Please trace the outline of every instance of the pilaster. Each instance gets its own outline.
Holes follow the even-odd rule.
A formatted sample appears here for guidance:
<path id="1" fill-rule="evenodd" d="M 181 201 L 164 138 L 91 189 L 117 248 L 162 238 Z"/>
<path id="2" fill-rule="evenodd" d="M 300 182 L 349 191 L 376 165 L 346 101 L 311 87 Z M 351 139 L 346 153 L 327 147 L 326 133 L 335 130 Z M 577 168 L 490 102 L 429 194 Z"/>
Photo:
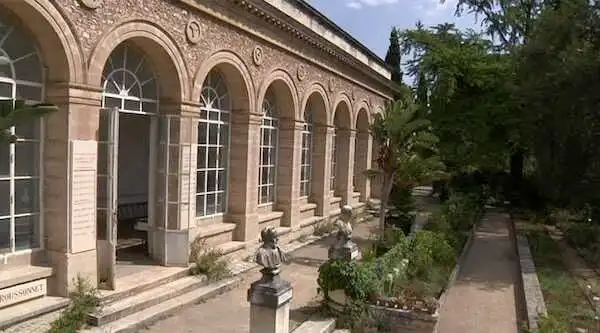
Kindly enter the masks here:
<path id="1" fill-rule="evenodd" d="M 355 190 L 359 191 L 361 194 L 360 198 L 361 202 L 365 202 L 370 198 L 371 188 L 370 180 L 365 173 L 365 171 L 371 169 L 373 140 L 369 132 L 357 132 L 356 138 L 355 155 L 355 163 L 354 178 Z"/>
<path id="2" fill-rule="evenodd" d="M 280 119 L 279 138 L 277 189 L 277 206 L 284 214 L 282 221 L 282 226 L 295 227 L 300 221 L 294 218 L 300 213 L 299 210 L 298 200 L 300 193 L 300 162 L 302 150 L 302 135 L 303 123 L 295 121 L 292 119 Z"/>
<path id="3" fill-rule="evenodd" d="M 331 160 L 333 137 L 335 129 L 330 126 L 318 124 L 315 127 L 315 135 L 313 141 L 312 184 L 312 201 L 317 204 L 317 215 L 324 216 L 328 216 L 329 212 L 330 192 L 330 180 Z"/>

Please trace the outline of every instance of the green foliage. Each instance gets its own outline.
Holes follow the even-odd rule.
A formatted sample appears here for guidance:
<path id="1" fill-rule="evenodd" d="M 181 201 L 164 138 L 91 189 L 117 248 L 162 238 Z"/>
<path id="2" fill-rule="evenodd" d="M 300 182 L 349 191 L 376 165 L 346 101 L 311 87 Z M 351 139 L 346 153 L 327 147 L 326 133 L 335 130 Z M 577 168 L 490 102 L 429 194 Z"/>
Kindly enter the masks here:
<path id="1" fill-rule="evenodd" d="M 320 292 L 327 298 L 330 291 L 339 290 L 344 290 L 347 296 L 354 300 L 361 301 L 365 301 L 377 293 L 379 289 L 379 282 L 372 263 L 360 264 L 354 261 L 330 260 L 319 267 L 318 283 Z"/>
<path id="2" fill-rule="evenodd" d="M 70 303 L 67 309 L 62 312 L 60 316 L 56 321 L 52 322 L 51 327 L 48 333 L 76 333 L 86 324 L 88 316 L 96 310 L 100 305 L 100 301 L 98 292 L 86 279 L 81 276 L 77 276 L 74 280 L 75 289 L 70 294 Z"/>
<path id="3" fill-rule="evenodd" d="M 401 64 L 401 55 L 400 38 L 398 30 L 396 28 L 392 28 L 390 35 L 390 44 L 385 58 L 385 62 L 392 70 L 392 75 L 391 80 L 399 85 L 403 84 L 402 80 L 403 76 Z"/>
<path id="4" fill-rule="evenodd" d="M 192 273 L 198 275 L 205 275 L 209 281 L 217 281 L 231 276 L 231 272 L 229 268 L 228 263 L 223 257 L 223 253 L 220 249 L 210 246 L 206 243 L 206 239 L 197 238 L 191 245 L 190 250 L 190 261 L 195 264 Z"/>
<path id="5" fill-rule="evenodd" d="M 43 103 L 32 105 L 26 105 L 24 100 L 0 100 L 0 143 L 6 141 L 13 143 L 19 139 L 9 131 L 13 127 L 25 124 L 50 113 L 58 111 L 58 107 L 51 104 Z"/>

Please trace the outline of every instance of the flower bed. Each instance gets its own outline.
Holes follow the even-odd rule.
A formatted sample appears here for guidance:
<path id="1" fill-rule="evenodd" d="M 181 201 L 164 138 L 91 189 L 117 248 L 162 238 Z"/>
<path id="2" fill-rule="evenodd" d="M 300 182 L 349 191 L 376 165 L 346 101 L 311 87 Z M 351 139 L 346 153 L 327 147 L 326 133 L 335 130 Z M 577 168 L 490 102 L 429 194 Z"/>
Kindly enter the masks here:
<path id="1" fill-rule="evenodd" d="M 458 260 L 466 248 L 475 223 L 481 216 L 482 210 L 476 198 L 462 195 L 451 198 L 440 210 L 431 217 L 425 229 L 407 237 L 401 232 L 397 233 L 395 244 L 382 256 L 361 262 L 328 261 L 319 268 L 319 286 L 330 309 L 349 321 L 346 326 L 354 327 L 356 319 L 368 313 L 377 316 L 381 322 L 401 332 L 432 332 L 437 322 L 437 311 L 444 299 L 442 295 L 454 278 Z"/>

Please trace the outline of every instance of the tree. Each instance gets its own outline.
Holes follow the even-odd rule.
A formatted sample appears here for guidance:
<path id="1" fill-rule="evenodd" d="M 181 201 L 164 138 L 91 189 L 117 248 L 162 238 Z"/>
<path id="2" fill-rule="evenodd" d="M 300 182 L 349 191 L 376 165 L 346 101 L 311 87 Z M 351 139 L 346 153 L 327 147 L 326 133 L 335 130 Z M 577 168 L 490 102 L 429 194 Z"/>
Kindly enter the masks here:
<path id="1" fill-rule="evenodd" d="M 405 94 L 405 97 L 389 104 L 384 111 L 383 117 L 377 118 L 372 127 L 374 140 L 378 143 L 379 150 L 377 160 L 377 169 L 368 172 L 382 174 L 380 217 L 379 225 L 382 236 L 385 229 L 385 213 L 392 188 L 394 184 L 402 188 L 411 188 L 443 176 L 444 165 L 439 158 L 436 147 L 438 140 L 430 131 L 430 121 L 419 116 L 418 108 L 414 101 L 412 94 Z"/>
<path id="2" fill-rule="evenodd" d="M 394 26 L 390 34 L 390 43 L 385 59 L 385 63 L 391 67 L 392 73 L 391 80 L 399 85 L 403 85 L 403 77 L 401 59 L 401 53 L 400 38 L 398 30 Z"/>
<path id="3" fill-rule="evenodd" d="M 21 125 L 30 122 L 47 114 L 53 112 L 58 111 L 58 107 L 52 104 L 42 103 L 29 106 L 23 101 L 17 100 L 18 101 L 10 100 L 2 100 L 0 103 L 0 143 L 7 141 L 10 143 L 16 142 L 18 138 L 9 130 L 13 127 Z"/>

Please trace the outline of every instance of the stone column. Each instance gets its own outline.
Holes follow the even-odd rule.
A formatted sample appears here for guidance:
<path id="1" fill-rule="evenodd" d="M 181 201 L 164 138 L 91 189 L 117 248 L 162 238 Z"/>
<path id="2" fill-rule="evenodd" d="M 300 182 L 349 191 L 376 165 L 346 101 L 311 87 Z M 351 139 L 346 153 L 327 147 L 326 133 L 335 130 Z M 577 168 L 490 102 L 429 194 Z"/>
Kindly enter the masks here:
<path id="1" fill-rule="evenodd" d="M 337 134 L 339 138 L 337 149 L 337 157 L 338 157 L 336 165 L 337 170 L 336 175 L 336 195 L 342 196 L 342 203 L 345 205 L 351 205 L 352 203 L 354 166 L 354 150 L 356 133 L 354 130 L 344 129 L 340 129 Z"/>
<path id="2" fill-rule="evenodd" d="M 277 185 L 277 207 L 284 212 L 282 222 L 282 226 L 293 227 L 300 222 L 293 218 L 299 214 L 298 200 L 300 193 L 300 162 L 302 150 L 302 135 L 303 123 L 288 119 L 280 119 L 279 136 L 278 166 Z"/>
<path id="3" fill-rule="evenodd" d="M 330 206 L 330 183 L 331 151 L 334 128 L 329 126 L 316 124 L 314 130 L 312 161 L 312 182 L 311 186 L 312 196 L 312 201 L 317 204 L 317 215 L 328 217 Z"/>
<path id="4" fill-rule="evenodd" d="M 196 152 L 195 145 L 197 134 L 197 122 L 193 120 L 199 106 L 175 103 L 161 103 L 161 117 L 156 121 L 157 141 L 154 145 L 156 160 L 155 180 L 149 189 L 155 193 L 155 205 L 149 205 L 153 218 L 153 224 L 149 231 L 150 250 L 153 257 L 166 266 L 187 266 L 189 259 L 188 235 L 190 226 L 194 224 L 195 210 L 195 186 Z"/>
<path id="5" fill-rule="evenodd" d="M 244 110 L 232 110 L 231 116 L 230 157 L 228 171 L 228 220 L 238 223 L 234 236 L 236 241 L 250 241 L 258 238 L 258 215 L 257 211 L 259 162 L 260 126 L 262 119 L 262 115 L 248 112 Z"/>
<path id="6" fill-rule="evenodd" d="M 378 175 L 370 178 L 370 188 L 371 198 L 380 198 L 381 186 L 382 178 Z M 378 143 L 373 140 L 373 136 L 371 134 L 370 136 L 372 144 L 371 155 L 371 168 L 378 169 L 377 159 L 379 155 L 379 147 Z"/>
<path id="7" fill-rule="evenodd" d="M 365 173 L 365 171 L 371 169 L 372 153 L 372 138 L 368 132 L 358 132 L 356 137 L 355 160 L 355 169 L 354 174 L 356 189 L 361 193 L 360 200 L 365 203 L 370 197 L 371 187 L 369 178 Z"/>
<path id="8" fill-rule="evenodd" d="M 93 169 L 97 166 L 97 137 L 99 128 L 100 88 L 64 83 L 55 83 L 47 86 L 47 101 L 57 105 L 61 110 L 46 117 L 44 140 L 43 165 L 44 171 L 42 183 L 43 189 L 43 224 L 44 236 L 43 243 L 49 263 L 54 269 L 54 274 L 49 283 L 49 294 L 67 297 L 74 278 L 79 274 L 89 280 L 92 285 L 96 286 L 98 280 L 96 238 L 96 175 L 92 172 L 74 172 L 71 163 L 71 140 L 83 141 L 76 149 L 82 157 L 75 167 L 83 162 Z M 78 205 L 77 210 L 85 210 L 76 213 L 76 219 L 72 219 L 72 205 Z M 75 181 L 77 190 L 73 188 Z"/>

